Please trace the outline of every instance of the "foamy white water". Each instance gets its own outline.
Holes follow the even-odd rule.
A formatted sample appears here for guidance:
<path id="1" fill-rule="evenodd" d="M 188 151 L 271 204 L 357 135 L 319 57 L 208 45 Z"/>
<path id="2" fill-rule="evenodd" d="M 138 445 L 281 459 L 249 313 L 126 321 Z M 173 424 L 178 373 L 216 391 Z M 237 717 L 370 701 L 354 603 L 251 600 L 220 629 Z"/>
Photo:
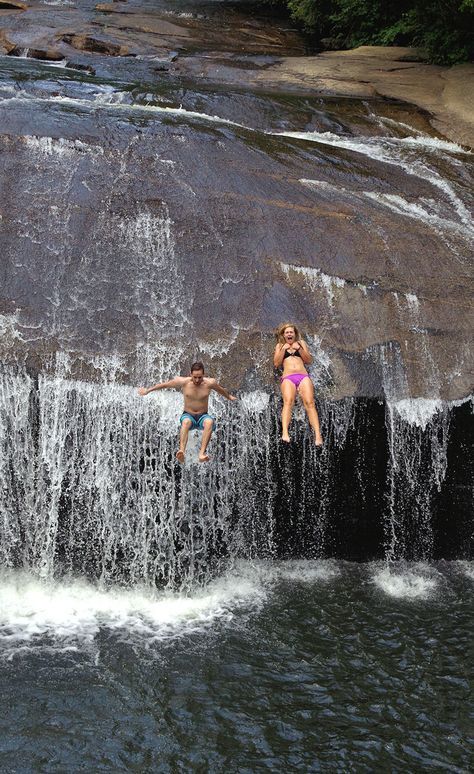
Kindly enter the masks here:
<path id="1" fill-rule="evenodd" d="M 391 597 L 408 600 L 421 599 L 425 599 L 429 597 L 434 593 L 438 586 L 438 581 L 433 574 L 433 570 L 425 565 L 414 566 L 409 568 L 399 569 L 387 566 L 374 572 L 372 576 L 373 583 L 386 594 Z"/>
<path id="2" fill-rule="evenodd" d="M 383 194 L 376 192 L 364 192 L 363 196 L 389 209 L 394 213 L 423 223 L 433 230 L 450 246 L 452 245 L 449 236 L 454 235 L 470 240 L 474 234 L 473 228 L 466 213 L 462 212 L 461 223 L 451 219 L 440 216 L 432 211 L 431 200 L 408 201 L 403 196 L 390 194 Z M 459 206 L 454 208 L 459 215 Z"/>
<path id="3" fill-rule="evenodd" d="M 103 588 L 83 580 L 43 581 L 24 572 L 3 572 L 0 576 L 0 642 L 7 644 L 20 641 L 29 641 L 38 636 L 44 635 L 75 640 L 92 640 L 103 626 L 111 630 L 122 630 L 124 636 L 143 636 L 161 639 L 204 628 L 216 622 L 231 620 L 236 610 L 246 608 L 254 610 L 266 600 L 267 592 L 260 575 L 247 566 L 209 584 L 205 589 L 186 596 L 159 592 L 149 588 Z"/>
<path id="4" fill-rule="evenodd" d="M 5 97 L 8 102 L 22 102 L 29 101 L 39 104 L 55 105 L 90 110 L 128 111 L 146 113 L 150 115 L 175 116 L 184 120 L 190 120 L 228 125 L 252 131 L 252 128 L 240 123 L 219 116 L 186 109 L 182 107 L 165 106 L 153 104 L 142 104 L 131 101 L 131 96 L 129 92 L 122 92 L 105 87 L 92 93 L 90 98 L 80 98 L 63 95 L 52 95 L 45 97 L 22 90 L 11 90 L 12 96 Z M 9 89 L 2 86 L 2 90 L 8 93 Z"/>
<path id="5" fill-rule="evenodd" d="M 220 622 L 230 623 L 237 611 L 255 613 L 267 600 L 276 584 L 282 580 L 297 583 L 329 582 L 340 575 L 337 564 L 331 560 L 310 561 L 297 560 L 285 562 L 240 562 L 225 575 L 211 582 L 204 588 L 185 595 L 139 586 L 133 588 L 105 587 L 81 579 L 43 580 L 24 571 L 3 570 L 0 574 L 0 644 L 8 646 L 33 641 L 35 637 L 46 636 L 74 641 L 92 641 L 102 628 L 119 631 L 124 638 L 144 637 L 158 640 L 204 629 Z"/>
<path id="6" fill-rule="evenodd" d="M 277 134 L 285 136 L 344 147 L 379 159 L 384 148 L 418 148 L 430 151 L 440 151 L 471 156 L 473 152 L 453 142 L 427 136 L 410 137 L 400 138 L 395 137 L 373 138 L 365 137 L 357 138 L 340 136 L 332 132 L 293 132 L 285 131 Z"/>
<path id="7" fill-rule="evenodd" d="M 455 563 L 456 566 L 458 567 L 462 574 L 470 580 L 474 581 L 474 561 L 462 560 Z"/>
<path id="8" fill-rule="evenodd" d="M 269 403 L 269 394 L 259 390 L 248 393 L 245 393 L 241 398 L 241 404 L 247 413 L 252 414 L 256 413 L 257 414 L 267 410 Z"/>
<path id="9" fill-rule="evenodd" d="M 390 404 L 393 409 L 399 416 L 404 421 L 410 425 L 414 425 L 424 430 L 437 414 L 443 411 L 443 402 L 439 399 L 415 398 L 409 398 L 395 401 Z"/>
<path id="10" fill-rule="evenodd" d="M 85 153 L 89 155 L 104 155 L 104 150 L 99 146 L 89 144 L 79 140 L 70 140 L 63 138 L 54 138 L 46 136 L 39 137 L 32 135 L 25 135 L 24 140 L 27 146 L 32 152 L 36 152 L 46 156 L 51 156 L 55 155 L 67 158 L 72 156 L 76 153 Z"/>

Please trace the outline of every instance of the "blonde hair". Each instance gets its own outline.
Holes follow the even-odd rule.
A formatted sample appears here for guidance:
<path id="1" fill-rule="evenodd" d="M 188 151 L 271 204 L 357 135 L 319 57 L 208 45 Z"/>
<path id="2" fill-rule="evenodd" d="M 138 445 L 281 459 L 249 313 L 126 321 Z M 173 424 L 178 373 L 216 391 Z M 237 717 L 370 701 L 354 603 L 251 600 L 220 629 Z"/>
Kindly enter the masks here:
<path id="1" fill-rule="evenodd" d="M 300 340 L 300 334 L 298 329 L 294 323 L 290 322 L 286 322 L 279 325 L 276 330 L 275 335 L 276 333 L 277 342 L 283 344 L 285 343 L 284 334 L 285 329 L 289 327 L 293 328 L 295 333 L 295 338 L 297 341 Z"/>

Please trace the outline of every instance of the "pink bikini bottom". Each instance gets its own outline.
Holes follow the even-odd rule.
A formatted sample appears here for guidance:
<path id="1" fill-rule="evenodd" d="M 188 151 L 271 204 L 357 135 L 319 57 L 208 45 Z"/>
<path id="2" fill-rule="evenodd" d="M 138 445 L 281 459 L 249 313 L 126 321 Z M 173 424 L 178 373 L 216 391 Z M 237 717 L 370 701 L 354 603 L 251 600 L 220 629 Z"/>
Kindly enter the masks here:
<path id="1" fill-rule="evenodd" d="M 282 383 L 286 379 L 291 381 L 295 386 L 297 390 L 302 380 L 309 377 L 309 375 L 305 373 L 294 373 L 281 377 L 280 382 Z"/>

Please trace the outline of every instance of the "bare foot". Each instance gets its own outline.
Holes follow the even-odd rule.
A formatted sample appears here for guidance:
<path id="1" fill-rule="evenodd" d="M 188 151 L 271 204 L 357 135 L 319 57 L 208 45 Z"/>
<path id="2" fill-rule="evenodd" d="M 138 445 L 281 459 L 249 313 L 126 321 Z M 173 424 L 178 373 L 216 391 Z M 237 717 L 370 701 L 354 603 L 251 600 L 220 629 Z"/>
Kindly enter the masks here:
<path id="1" fill-rule="evenodd" d="M 289 435 L 285 434 L 287 435 L 282 435 L 281 439 L 283 442 L 290 443 L 290 439 Z"/>
<path id="2" fill-rule="evenodd" d="M 206 453 L 200 453 L 199 456 L 199 461 L 201 462 L 205 462 L 209 461 L 209 455 Z"/>
<path id="3" fill-rule="evenodd" d="M 181 464 L 184 463 L 185 458 L 185 454 L 183 450 L 180 449 L 176 454 L 176 457 L 177 459 Z"/>
<path id="4" fill-rule="evenodd" d="M 318 447 L 322 447 L 323 445 L 323 440 L 321 436 L 315 438 L 315 445 Z"/>

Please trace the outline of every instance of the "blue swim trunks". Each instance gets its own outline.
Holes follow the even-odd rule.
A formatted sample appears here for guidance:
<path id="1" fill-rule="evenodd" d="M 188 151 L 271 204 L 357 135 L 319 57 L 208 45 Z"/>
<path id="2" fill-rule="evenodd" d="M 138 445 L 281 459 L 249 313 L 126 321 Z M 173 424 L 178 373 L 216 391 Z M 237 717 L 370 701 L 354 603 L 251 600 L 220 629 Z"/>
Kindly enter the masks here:
<path id="1" fill-rule="evenodd" d="M 194 430 L 197 429 L 202 430 L 204 426 L 203 424 L 205 419 L 211 419 L 213 424 L 212 427 L 213 431 L 215 428 L 215 418 L 207 413 L 198 414 L 194 414 L 187 412 L 183 412 L 180 418 L 180 423 L 181 425 L 184 419 L 190 419 L 192 423 L 190 430 Z"/>

